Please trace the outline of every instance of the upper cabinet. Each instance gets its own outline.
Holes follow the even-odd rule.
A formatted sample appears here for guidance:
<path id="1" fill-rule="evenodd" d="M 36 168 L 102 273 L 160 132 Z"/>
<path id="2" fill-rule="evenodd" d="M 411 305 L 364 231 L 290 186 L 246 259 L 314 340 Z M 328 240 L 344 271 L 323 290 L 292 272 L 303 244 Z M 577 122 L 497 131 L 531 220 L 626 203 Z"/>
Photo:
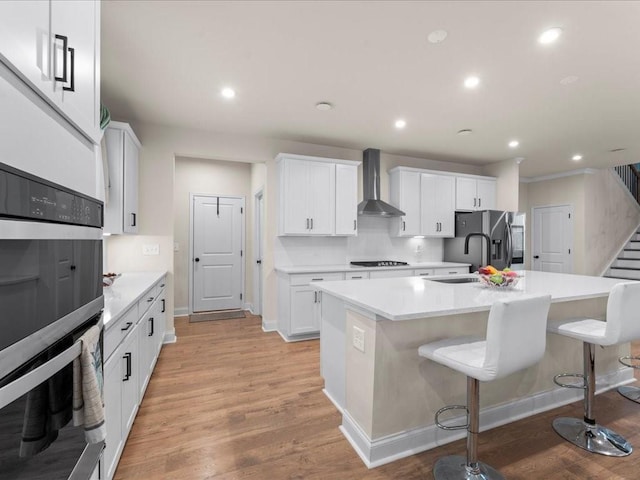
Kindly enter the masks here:
<path id="1" fill-rule="evenodd" d="M 111 122 L 105 132 L 108 168 L 108 190 L 108 196 L 105 203 L 105 211 L 104 232 L 114 234 L 137 233 L 139 221 L 138 210 L 138 184 L 139 152 L 141 145 L 134 132 L 127 123 Z"/>
<path id="2" fill-rule="evenodd" d="M 37 0 L 33 1 L 0 1 L 0 60 L 5 64 L 90 140 L 97 145 L 100 141 L 99 116 L 100 90 L 99 86 L 100 22 L 100 5 L 98 1 L 89 0 L 78 2 L 55 0 L 48 2 Z"/>
<path id="3" fill-rule="evenodd" d="M 279 235 L 329 236 L 334 235 L 355 235 L 357 231 L 357 166 L 360 162 L 354 162 L 280 153 L 276 159 L 279 183 L 279 198 L 278 215 Z M 335 189 L 338 185 L 340 192 Z"/>
<path id="4" fill-rule="evenodd" d="M 453 237 L 455 233 L 455 177 L 451 176 L 428 174 L 421 174 L 421 235 L 436 237 Z"/>
<path id="5" fill-rule="evenodd" d="M 413 237 L 421 234 L 420 232 L 421 214 L 420 210 L 421 206 L 420 197 L 421 193 L 420 178 L 421 173 L 418 171 L 405 170 L 397 168 L 389 171 L 390 179 L 390 203 L 405 213 L 403 217 L 395 217 L 391 219 L 391 232 L 393 236 L 401 237 L 406 236 Z"/>
<path id="6" fill-rule="evenodd" d="M 458 176 L 456 179 L 456 210 L 463 211 L 488 210 L 495 209 L 496 197 L 496 180 L 493 178 L 466 176 Z"/>

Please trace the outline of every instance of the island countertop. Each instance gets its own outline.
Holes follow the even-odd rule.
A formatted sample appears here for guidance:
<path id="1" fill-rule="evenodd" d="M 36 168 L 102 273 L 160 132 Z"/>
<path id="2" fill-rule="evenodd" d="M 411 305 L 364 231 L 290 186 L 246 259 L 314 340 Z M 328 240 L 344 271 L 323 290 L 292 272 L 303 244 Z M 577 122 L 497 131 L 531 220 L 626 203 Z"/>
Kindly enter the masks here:
<path id="1" fill-rule="evenodd" d="M 442 278 L 468 277 L 472 274 L 451 275 L 444 277 L 432 277 L 427 278 L 415 277 L 391 278 L 355 281 L 338 281 L 313 283 L 315 287 L 350 304 L 390 320 L 407 320 L 482 311 L 488 311 L 496 300 L 529 294 L 552 294 L 552 303 L 588 299 L 608 296 L 612 287 L 618 283 L 630 281 L 620 279 L 534 271 L 522 271 L 517 286 L 506 289 L 493 289 L 485 286 L 478 282 L 455 284 L 440 283 L 434 280 Z"/>

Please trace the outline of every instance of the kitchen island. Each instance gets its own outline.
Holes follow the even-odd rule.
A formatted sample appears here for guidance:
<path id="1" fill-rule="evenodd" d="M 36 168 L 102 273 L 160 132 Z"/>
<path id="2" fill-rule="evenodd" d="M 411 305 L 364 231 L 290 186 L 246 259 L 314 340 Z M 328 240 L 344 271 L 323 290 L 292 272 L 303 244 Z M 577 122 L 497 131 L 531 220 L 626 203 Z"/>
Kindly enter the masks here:
<path id="1" fill-rule="evenodd" d="M 608 295 L 612 287 L 623 280 L 607 278 L 525 271 L 515 287 L 508 289 L 490 289 L 479 283 L 439 283 L 440 277 L 414 277 L 357 281 L 318 282 L 317 287 L 321 292 L 321 373 L 325 381 L 325 392 L 343 415 L 341 430 L 368 467 L 373 467 L 464 437 L 465 431 L 442 431 L 434 425 L 434 414 L 442 405 L 466 403 L 466 377 L 417 355 L 419 345 L 448 337 L 463 335 L 485 335 L 488 313 L 495 300 L 529 294 L 549 293 L 553 297 L 548 319 L 557 319 L 585 316 L 604 319 Z M 551 380 L 556 373 L 582 371 L 582 344 L 571 339 L 548 334 L 546 353 L 542 361 L 528 369 L 488 384 L 481 384 L 481 429 L 497 426 L 581 399 L 582 390 L 558 388 Z M 597 392 L 633 381 L 633 371 L 618 364 L 617 357 L 629 353 L 629 344 L 597 350 Z M 472 275 L 458 275 L 459 279 Z"/>

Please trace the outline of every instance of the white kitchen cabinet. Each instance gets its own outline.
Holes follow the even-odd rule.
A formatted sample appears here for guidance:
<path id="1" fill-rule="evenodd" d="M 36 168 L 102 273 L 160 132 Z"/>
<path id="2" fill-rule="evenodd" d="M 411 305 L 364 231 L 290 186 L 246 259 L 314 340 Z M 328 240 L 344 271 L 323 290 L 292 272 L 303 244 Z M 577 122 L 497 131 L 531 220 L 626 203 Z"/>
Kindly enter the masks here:
<path id="1" fill-rule="evenodd" d="M 105 217 L 104 232 L 113 234 L 137 233 L 139 221 L 138 210 L 138 186 L 139 150 L 142 146 L 128 123 L 111 122 L 105 133 L 109 175 L 107 180 L 108 184 L 108 197 L 105 207 Z"/>
<path id="2" fill-rule="evenodd" d="M 104 354 L 106 361 L 104 367 L 104 394 L 107 437 L 104 458 L 106 479 L 112 478 L 152 373 L 161 348 L 165 329 L 166 314 L 165 289 L 165 276 L 149 288 L 133 306 L 125 307 L 126 312 L 108 325 L 104 338 Z"/>
<path id="3" fill-rule="evenodd" d="M 421 214 L 420 210 L 421 204 L 420 200 L 421 190 L 420 184 L 421 180 L 420 171 L 406 170 L 396 168 L 389 171 L 390 179 L 390 204 L 398 208 L 406 214 L 404 216 L 391 218 L 390 227 L 392 236 L 401 237 L 409 237 L 421 235 L 420 230 Z"/>
<path id="4" fill-rule="evenodd" d="M 353 236 L 357 234 L 357 167 L 356 165 L 352 165 L 336 164 L 336 184 L 335 225 L 335 234 L 343 236 Z"/>
<path id="5" fill-rule="evenodd" d="M 492 178 L 458 176 L 456 179 L 456 196 L 455 209 L 459 211 L 473 211 L 480 210 L 495 209 L 496 195 L 496 180 Z"/>
<path id="6" fill-rule="evenodd" d="M 420 234 L 425 236 L 436 237 L 453 237 L 455 229 L 455 177 L 429 174 L 421 174 L 421 193 L 420 197 L 421 213 L 421 223 Z"/>
<path id="7" fill-rule="evenodd" d="M 59 0 L 49 2 L 37 1 L 0 1 L 0 59 L 24 81 L 96 145 L 100 140 L 99 118 L 100 84 L 99 74 L 100 58 L 100 5 L 98 1 L 71 2 Z"/>
<path id="8" fill-rule="evenodd" d="M 311 273 L 307 274 L 279 274 L 278 291 L 278 331 L 286 341 L 304 340 L 318 337 L 320 331 L 321 293 L 313 287 L 313 282 L 326 281 L 344 280 L 344 273 Z"/>
<path id="9" fill-rule="evenodd" d="M 289 154 L 279 154 L 276 159 L 279 183 L 278 196 L 278 235 L 316 236 L 351 235 L 355 233 L 353 229 L 357 205 L 357 170 L 343 168 L 337 175 L 337 166 L 341 165 L 357 168 L 357 162 Z M 337 181 L 341 186 L 341 192 L 337 197 L 336 188 Z M 340 214 L 336 216 L 336 206 L 340 207 Z"/>

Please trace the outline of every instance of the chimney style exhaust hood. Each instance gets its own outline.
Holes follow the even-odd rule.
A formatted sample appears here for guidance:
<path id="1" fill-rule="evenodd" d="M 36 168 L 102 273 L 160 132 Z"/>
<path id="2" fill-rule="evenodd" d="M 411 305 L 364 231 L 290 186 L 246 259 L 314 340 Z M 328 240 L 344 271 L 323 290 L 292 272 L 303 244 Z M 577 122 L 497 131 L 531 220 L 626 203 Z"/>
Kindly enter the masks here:
<path id="1" fill-rule="evenodd" d="M 380 200 L 380 150 L 369 148 L 363 151 L 363 196 L 364 200 L 358 205 L 358 215 L 388 217 L 393 217 L 404 216 L 405 213 L 389 204 Z"/>

